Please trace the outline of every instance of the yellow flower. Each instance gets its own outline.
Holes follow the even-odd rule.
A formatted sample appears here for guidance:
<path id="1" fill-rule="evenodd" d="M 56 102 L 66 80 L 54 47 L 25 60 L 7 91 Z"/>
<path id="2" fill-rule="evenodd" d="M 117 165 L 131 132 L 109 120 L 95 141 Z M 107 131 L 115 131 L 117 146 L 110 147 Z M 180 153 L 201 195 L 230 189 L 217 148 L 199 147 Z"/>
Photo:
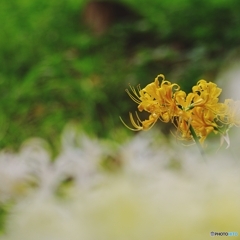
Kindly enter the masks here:
<path id="1" fill-rule="evenodd" d="M 211 82 L 207 83 L 205 80 L 201 80 L 199 81 L 198 81 L 197 85 L 192 88 L 193 93 L 195 94 L 194 101 L 196 107 L 196 105 L 201 106 L 203 106 L 210 109 L 217 103 L 219 99 L 218 98 L 220 94 L 222 91 L 222 89 L 218 88 L 217 85 Z"/>
<path id="2" fill-rule="evenodd" d="M 166 81 L 164 75 L 161 74 L 156 77 L 154 82 L 141 89 L 138 85 L 137 90 L 134 87 L 130 86 L 132 93 L 128 90 L 126 91 L 132 100 L 138 104 L 138 109 L 140 112 L 145 111 L 150 113 L 148 120 L 142 121 L 136 113 L 137 120 L 135 121 L 132 114 L 130 112 L 130 120 L 134 128 L 135 129 L 129 128 L 134 131 L 145 130 L 151 128 L 156 122 L 159 119 L 164 122 L 173 121 L 174 116 L 177 116 L 179 111 L 181 110 L 177 105 L 175 98 L 174 93 L 180 89 L 179 85 Z M 159 87 L 159 77 L 163 78 L 161 84 Z M 125 127 L 127 125 L 124 123 Z"/>
<path id="3" fill-rule="evenodd" d="M 200 80 L 197 85 L 192 88 L 192 93 L 187 94 L 182 91 L 178 92 L 176 98 L 183 111 L 179 115 L 177 126 L 179 131 L 182 133 L 182 139 L 191 139 L 191 132 L 189 126 L 191 125 L 192 129 L 196 134 L 199 140 L 202 145 L 206 137 L 212 132 L 217 133 L 218 126 L 216 123 L 217 117 L 222 115 L 225 111 L 225 108 L 222 103 L 218 103 L 218 98 L 222 90 L 218 88 L 216 84 L 209 82 L 209 83 L 204 80 Z"/>
<path id="4" fill-rule="evenodd" d="M 132 100 L 138 104 L 138 109 L 140 112 L 145 111 L 149 113 L 149 118 L 142 121 L 136 112 L 136 121 L 130 112 L 130 120 L 133 127 L 132 129 L 121 120 L 126 127 L 134 131 L 146 130 L 151 128 L 156 123 L 158 119 L 166 123 L 171 121 L 177 129 L 177 134 L 180 139 L 200 141 L 201 145 L 211 132 L 219 133 L 226 137 L 228 129 L 234 125 L 236 126 L 240 126 L 240 101 L 236 102 L 228 98 L 224 103 L 219 103 L 219 96 L 222 91 L 215 83 L 202 80 L 198 81 L 196 85 L 192 88 L 192 92 L 188 94 L 181 90 L 179 84 L 173 84 L 165 79 L 164 75 L 160 74 L 155 78 L 154 82 L 149 84 L 145 88 L 141 89 L 139 85 L 136 90 L 134 87 L 130 86 L 131 92 L 127 89 L 126 91 Z M 159 82 L 159 78 L 163 78 L 161 84 Z"/>
<path id="5" fill-rule="evenodd" d="M 203 111 L 205 110 L 201 107 L 194 107 L 192 111 L 192 118 L 191 125 L 199 138 L 200 143 L 203 143 L 209 133 L 213 132 L 217 133 L 217 131 L 215 129 L 218 127 L 214 120 L 215 120 L 215 116 L 212 112 L 208 111 Z"/>

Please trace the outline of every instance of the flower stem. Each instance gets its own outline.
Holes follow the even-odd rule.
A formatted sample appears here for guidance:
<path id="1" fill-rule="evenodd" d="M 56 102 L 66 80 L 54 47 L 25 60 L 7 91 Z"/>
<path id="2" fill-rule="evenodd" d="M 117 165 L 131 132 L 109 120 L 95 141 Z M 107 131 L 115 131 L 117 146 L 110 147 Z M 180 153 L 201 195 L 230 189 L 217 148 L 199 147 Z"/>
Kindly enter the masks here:
<path id="1" fill-rule="evenodd" d="M 195 141 L 200 152 L 203 158 L 205 159 L 205 153 L 201 144 L 196 134 L 196 133 L 191 124 L 190 123 L 190 127 L 189 128 L 194 140 L 195 140 Z"/>

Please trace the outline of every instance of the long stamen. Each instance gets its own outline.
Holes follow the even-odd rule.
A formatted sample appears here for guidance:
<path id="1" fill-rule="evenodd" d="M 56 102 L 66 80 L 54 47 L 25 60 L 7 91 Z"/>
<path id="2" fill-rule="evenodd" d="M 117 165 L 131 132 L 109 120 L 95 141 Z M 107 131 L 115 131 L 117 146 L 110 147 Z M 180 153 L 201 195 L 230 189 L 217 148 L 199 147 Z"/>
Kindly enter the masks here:
<path id="1" fill-rule="evenodd" d="M 130 130 L 135 131 L 139 131 L 143 129 L 141 126 L 139 126 L 134 122 L 136 124 L 132 125 L 137 128 L 132 128 L 127 125 L 123 120 L 121 117 L 119 117 L 121 121 L 124 125 L 126 127 Z M 134 121 L 134 120 L 131 113 L 129 113 L 130 117 L 130 118 L 131 124 L 133 120 Z"/>
<path id="2" fill-rule="evenodd" d="M 132 113 L 129 113 L 130 117 L 130 120 L 132 124 L 136 129 L 141 130 L 144 128 L 141 126 L 141 121 L 138 115 L 137 114 L 136 112 L 137 120 L 137 124 L 135 121 L 133 117 Z"/>
<path id="3" fill-rule="evenodd" d="M 136 111 L 135 113 L 137 118 L 139 122 L 143 122 L 142 121 Z"/>
<path id="4" fill-rule="evenodd" d="M 140 97 L 135 89 L 135 88 L 130 85 L 129 84 L 131 91 L 132 91 L 134 95 L 133 96 L 127 88 L 126 91 L 129 96 L 132 100 L 138 104 L 142 103 L 141 102 L 140 98 L 139 100 Z M 138 91 L 141 90 L 139 86 Z"/>

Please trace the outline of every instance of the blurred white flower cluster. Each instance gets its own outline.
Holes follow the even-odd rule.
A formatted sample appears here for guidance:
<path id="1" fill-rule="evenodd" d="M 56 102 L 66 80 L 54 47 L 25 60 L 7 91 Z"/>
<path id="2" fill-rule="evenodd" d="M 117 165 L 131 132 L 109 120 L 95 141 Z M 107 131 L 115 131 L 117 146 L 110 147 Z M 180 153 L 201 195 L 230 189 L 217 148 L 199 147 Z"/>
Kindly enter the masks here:
<path id="1" fill-rule="evenodd" d="M 152 132 L 142 132 L 123 144 L 92 139 L 83 134 L 77 135 L 74 129 L 68 129 L 63 133 L 62 151 L 56 159 L 52 161 L 43 141 L 37 140 L 24 144 L 19 154 L 11 154 L 3 151 L 0 156 L 0 202 L 1 206 L 11 201 L 12 206 L 6 220 L 5 233 L 1 240 L 150 240 L 196 240 L 209 239 L 211 231 L 220 232 L 239 231 L 240 217 L 240 165 L 234 154 L 230 154 L 228 150 L 217 153 L 208 154 L 206 159 L 202 158 L 195 146 L 185 147 L 174 141 L 167 141 L 160 133 Z"/>

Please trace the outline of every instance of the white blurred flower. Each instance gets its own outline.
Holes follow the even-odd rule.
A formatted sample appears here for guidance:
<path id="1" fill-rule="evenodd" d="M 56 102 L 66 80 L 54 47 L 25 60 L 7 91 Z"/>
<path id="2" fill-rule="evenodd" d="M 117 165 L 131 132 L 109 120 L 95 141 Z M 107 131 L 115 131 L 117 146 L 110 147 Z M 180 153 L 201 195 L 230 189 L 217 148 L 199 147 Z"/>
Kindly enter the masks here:
<path id="1" fill-rule="evenodd" d="M 59 240 L 63 239 L 76 240 L 82 239 L 87 240 L 157 240 L 161 239 L 168 240 L 176 239 L 181 240 L 198 240 L 207 239 L 212 231 L 221 232 L 238 231 L 240 219 L 240 163 L 230 154 L 229 150 L 220 149 L 218 153 L 207 154 L 204 160 L 195 146 L 186 148 L 173 141 L 166 143 L 162 136 L 156 137 L 151 130 L 148 134 L 142 133 L 118 148 L 114 149 L 106 148 L 106 144 L 98 140 L 93 140 L 82 134 L 78 135 L 73 132 L 66 133 L 63 149 L 55 161 L 51 162 L 48 154 L 42 148 L 38 149 L 39 155 L 34 155 L 32 150 L 37 148 L 32 146 L 21 151 L 20 156 L 25 158 L 31 173 L 35 174 L 40 183 L 38 188 L 31 194 L 27 195 L 23 198 L 19 198 L 8 217 L 5 240 Z M 115 154 L 122 160 L 122 168 L 112 173 L 100 170 L 99 165 L 102 158 L 108 154 Z M 70 189 L 66 198 L 60 198 L 54 193 L 66 176 L 72 176 L 76 186 Z M 174 161 L 179 163 L 178 168 L 172 165 Z"/>
<path id="2" fill-rule="evenodd" d="M 141 132 L 137 134 L 134 138 L 128 141 L 120 147 L 120 157 L 123 162 L 123 167 L 125 171 L 136 172 L 148 175 L 154 173 L 158 174 L 161 169 L 168 166 L 170 161 L 175 158 L 175 149 L 172 149 L 167 143 L 166 145 L 167 140 L 165 136 L 158 131 L 158 135 L 152 129 L 147 132 Z"/>
<path id="3" fill-rule="evenodd" d="M 232 165 L 224 164 L 225 169 L 214 162 L 210 164 L 211 171 L 207 171 L 201 164 L 196 164 L 200 169 L 195 169 L 196 175 L 185 172 L 175 172 L 171 170 L 160 171 L 158 178 L 140 178 L 126 174 L 111 175 L 106 178 L 104 184 L 95 188 L 77 192 L 73 198 L 63 201 L 53 199 L 39 199 L 37 195 L 33 198 L 28 198 L 14 208 L 9 219 L 7 240 L 23 239 L 27 240 L 52 239 L 66 239 L 73 240 L 77 239 L 92 240 L 123 240 L 128 239 L 135 240 L 157 240 L 161 239 L 168 240 L 176 239 L 180 240 L 207 239 L 211 231 L 237 231 L 240 220 L 240 192 L 239 185 L 240 177 L 237 171 L 232 171 Z M 220 177 L 212 176 L 212 172 L 218 172 Z M 234 168 L 239 170 L 239 163 Z"/>
<path id="4" fill-rule="evenodd" d="M 12 198 L 14 198 L 20 195 L 21 195 L 25 188 L 25 185 L 28 179 L 27 176 L 29 170 L 23 159 L 20 158 L 14 154 L 9 153 L 5 152 L 1 152 L 0 155 L 0 202 L 4 202 Z"/>
<path id="5" fill-rule="evenodd" d="M 31 139 L 33 140 L 24 143 L 18 153 L 13 153 L 2 151 L 0 154 L 0 201 L 4 202 L 7 200 L 13 199 L 22 195 L 29 189 L 31 184 L 36 183 L 35 174 L 37 170 L 38 174 L 42 170 L 38 167 L 46 162 L 49 162 L 49 153 L 45 150 L 44 146 L 45 142 L 39 139 Z"/>
<path id="6" fill-rule="evenodd" d="M 76 131 L 73 126 L 69 125 L 65 130 L 62 135 L 62 151 L 56 159 L 54 163 L 55 167 L 60 170 L 62 176 L 73 177 L 77 185 L 84 188 L 95 181 L 99 180 L 99 168 L 100 162 L 106 153 L 106 149 L 104 145 L 100 141 L 96 139 L 91 139 L 83 133 L 79 134 L 78 135 Z"/>
<path id="7" fill-rule="evenodd" d="M 77 222 L 75 218 L 73 213 L 68 210 L 68 206 L 61 203 L 52 197 L 43 198 L 38 196 L 37 194 L 26 199 L 18 204 L 13 211 L 13 215 L 9 218 L 8 222 L 7 233 L 4 239 L 13 240 L 67 240 L 65 239 L 74 240 L 79 240 L 79 236 L 74 234 L 81 232 L 80 227 L 76 225 Z"/>

